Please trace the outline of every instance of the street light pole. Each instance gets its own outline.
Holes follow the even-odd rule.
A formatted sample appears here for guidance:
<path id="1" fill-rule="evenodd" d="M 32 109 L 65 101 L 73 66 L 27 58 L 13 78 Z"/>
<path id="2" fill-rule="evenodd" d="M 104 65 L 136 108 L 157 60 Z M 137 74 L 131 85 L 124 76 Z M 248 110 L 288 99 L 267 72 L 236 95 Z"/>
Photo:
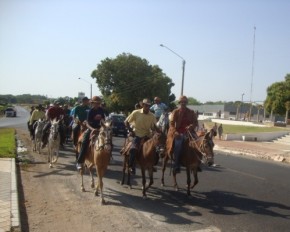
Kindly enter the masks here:
<path id="1" fill-rule="evenodd" d="M 182 75 L 181 90 L 181 96 L 183 95 L 184 79 L 185 67 L 185 63 L 186 63 L 185 59 L 175 52 L 166 46 L 162 44 L 160 44 L 160 46 L 165 48 L 167 49 L 176 55 L 180 58 L 182 59 Z"/>
<path id="2" fill-rule="evenodd" d="M 84 79 L 79 77 L 78 79 L 82 80 L 88 83 L 89 85 L 90 83 L 90 99 L 92 99 L 92 83 L 91 83 L 88 81 Z"/>
<path id="3" fill-rule="evenodd" d="M 241 112 L 241 116 L 242 114 L 242 110 L 243 100 L 243 96 L 246 94 L 242 93 L 241 106 L 241 111 L 240 109 Z"/>

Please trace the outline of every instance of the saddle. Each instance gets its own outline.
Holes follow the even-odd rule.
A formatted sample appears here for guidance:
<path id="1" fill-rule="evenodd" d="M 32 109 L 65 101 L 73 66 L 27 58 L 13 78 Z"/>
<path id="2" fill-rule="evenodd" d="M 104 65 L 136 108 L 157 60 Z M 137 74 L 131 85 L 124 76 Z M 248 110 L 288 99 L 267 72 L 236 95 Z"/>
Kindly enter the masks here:
<path id="1" fill-rule="evenodd" d="M 129 155 L 129 151 L 131 147 L 133 140 L 130 140 L 126 139 L 124 144 L 121 150 L 120 149 L 120 154 L 123 155 Z M 142 148 L 144 143 L 148 140 L 150 139 L 148 137 L 144 137 L 143 139 L 142 137 L 139 147 L 137 147 L 138 153 L 140 152 L 141 148 Z"/>

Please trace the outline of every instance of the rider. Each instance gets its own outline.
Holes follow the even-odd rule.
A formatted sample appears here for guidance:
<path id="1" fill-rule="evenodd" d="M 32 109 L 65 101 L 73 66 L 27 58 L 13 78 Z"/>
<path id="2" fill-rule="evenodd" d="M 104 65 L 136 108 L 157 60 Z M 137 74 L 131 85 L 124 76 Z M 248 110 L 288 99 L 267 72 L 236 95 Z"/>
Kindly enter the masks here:
<path id="1" fill-rule="evenodd" d="M 41 104 L 38 104 L 40 105 L 36 106 L 34 111 L 33 111 L 29 121 L 29 125 L 30 133 L 32 140 L 34 140 L 34 131 L 35 129 L 33 125 L 34 125 L 34 123 L 40 119 L 45 119 L 45 111 L 44 113 L 43 108 Z"/>
<path id="2" fill-rule="evenodd" d="M 186 136 L 186 131 L 189 130 L 196 139 L 197 137 L 195 130 L 198 124 L 197 117 L 195 112 L 186 107 L 188 100 L 186 96 L 181 96 L 178 102 L 180 107 L 174 110 L 171 115 L 169 125 L 168 137 L 167 142 L 167 151 L 170 155 L 174 154 L 174 164 L 173 168 L 175 173 L 179 173 L 180 171 L 181 150 Z"/>
<path id="3" fill-rule="evenodd" d="M 51 121 L 55 119 L 58 120 L 63 119 L 65 114 L 64 110 L 60 107 L 60 102 L 56 100 L 55 102 L 54 100 L 54 105 L 47 110 L 46 115 L 48 121 L 44 127 L 43 129 L 42 140 L 42 149 L 45 147 L 48 141 L 48 139 L 49 133 L 48 133 L 51 126 Z M 63 148 L 63 144 L 65 140 L 65 137 L 64 130 L 62 126 L 60 126 L 59 129 L 61 141 L 60 140 L 60 144 Z"/>
<path id="4" fill-rule="evenodd" d="M 91 132 L 96 129 L 98 130 L 101 126 L 100 123 L 102 119 L 105 119 L 105 114 L 103 108 L 101 107 L 101 103 L 102 101 L 100 97 L 96 96 L 94 96 L 91 100 L 92 108 L 89 110 L 87 118 L 87 125 L 88 129 L 85 131 L 78 158 L 76 166 L 78 170 L 82 168 L 82 164 L 84 163 L 85 155 L 89 145 L 89 141 Z"/>
<path id="5" fill-rule="evenodd" d="M 72 115 L 75 120 L 77 117 L 81 124 L 82 123 L 87 119 L 87 116 L 90 109 L 89 103 L 90 103 L 89 99 L 87 97 L 83 97 L 82 100 L 82 104 L 75 107 L 75 109 L 73 115 Z M 72 128 L 73 132 L 73 142 L 74 146 L 76 146 L 78 141 L 78 135 L 80 130 L 80 126 L 79 124 L 75 124 L 77 125 Z"/>
<path id="6" fill-rule="evenodd" d="M 149 109 L 150 109 L 151 104 L 150 100 L 145 98 L 142 102 L 142 108 L 140 109 L 134 110 L 125 120 L 125 125 L 126 127 L 134 138 L 132 142 L 132 144 L 129 151 L 129 164 L 130 172 L 135 175 L 135 167 L 134 163 L 137 152 L 142 139 L 146 137 L 149 137 L 151 133 L 151 130 L 158 130 L 157 126 L 156 125 L 156 119 L 153 113 L 151 113 Z M 134 125 L 134 133 L 132 127 L 130 125 Z"/>
<path id="7" fill-rule="evenodd" d="M 159 119 L 163 112 L 168 108 L 166 104 L 162 103 L 160 98 L 156 96 L 154 99 L 155 104 L 154 104 L 150 107 L 150 111 L 154 111 L 154 114 L 156 118 L 157 122 L 158 122 Z"/>

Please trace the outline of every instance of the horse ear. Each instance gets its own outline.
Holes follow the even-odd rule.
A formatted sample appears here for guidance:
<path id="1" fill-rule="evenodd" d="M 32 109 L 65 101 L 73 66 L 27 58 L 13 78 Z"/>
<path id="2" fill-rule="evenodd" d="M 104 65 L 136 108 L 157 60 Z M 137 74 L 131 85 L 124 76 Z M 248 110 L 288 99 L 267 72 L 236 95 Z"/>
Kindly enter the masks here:
<path id="1" fill-rule="evenodd" d="M 103 128 L 104 126 L 104 121 L 105 120 L 101 119 L 100 123 Z"/>

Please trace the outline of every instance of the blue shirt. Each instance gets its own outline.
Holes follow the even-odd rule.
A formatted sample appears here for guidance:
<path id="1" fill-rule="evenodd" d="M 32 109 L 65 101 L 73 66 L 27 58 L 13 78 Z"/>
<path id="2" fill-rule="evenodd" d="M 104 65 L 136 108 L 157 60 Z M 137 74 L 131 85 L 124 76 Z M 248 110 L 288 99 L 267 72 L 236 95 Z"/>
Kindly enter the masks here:
<path id="1" fill-rule="evenodd" d="M 155 104 L 150 107 L 151 112 L 153 109 L 154 113 L 154 114 L 156 118 L 160 118 L 160 117 L 162 114 L 167 108 L 167 106 L 163 103 L 158 103 L 160 104 Z"/>

